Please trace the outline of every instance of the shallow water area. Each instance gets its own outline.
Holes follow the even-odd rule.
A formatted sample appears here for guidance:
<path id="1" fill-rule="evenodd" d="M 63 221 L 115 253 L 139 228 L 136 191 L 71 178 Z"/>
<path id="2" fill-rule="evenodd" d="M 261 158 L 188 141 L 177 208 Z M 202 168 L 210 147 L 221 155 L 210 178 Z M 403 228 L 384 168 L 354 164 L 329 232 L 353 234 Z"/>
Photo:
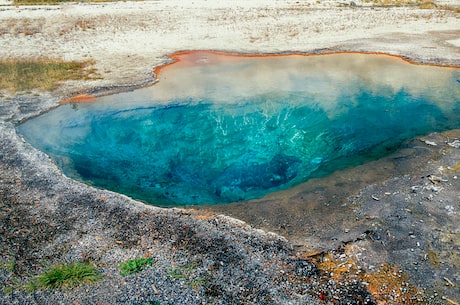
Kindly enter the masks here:
<path id="1" fill-rule="evenodd" d="M 74 103 L 65 105 L 24 123 L 17 128 L 31 144 L 49 154 L 68 176 L 99 187 L 110 189 L 153 204 L 164 206 L 225 203 L 260 198 L 269 193 L 292 187 L 313 178 L 327 175 L 335 171 L 376 159 L 395 151 L 403 140 L 429 132 L 460 128 L 460 69 L 414 65 L 394 57 L 382 55 L 342 54 L 313 56 L 287 55 L 262 57 L 227 55 L 209 52 L 192 52 L 174 55 L 176 62 L 160 69 L 159 82 L 151 87 L 99 98 L 91 103 Z"/>

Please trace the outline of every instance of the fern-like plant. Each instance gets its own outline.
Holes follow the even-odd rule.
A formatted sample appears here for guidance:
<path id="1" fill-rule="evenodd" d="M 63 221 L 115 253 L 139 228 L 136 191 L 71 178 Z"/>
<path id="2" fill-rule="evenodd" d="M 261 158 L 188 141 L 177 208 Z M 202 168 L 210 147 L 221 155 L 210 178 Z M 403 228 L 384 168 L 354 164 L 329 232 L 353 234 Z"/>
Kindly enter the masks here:
<path id="1" fill-rule="evenodd" d="M 137 273 L 141 271 L 146 267 L 151 265 L 155 262 L 153 258 L 136 258 L 138 259 L 133 259 L 120 264 L 119 269 L 120 267 L 120 273 L 123 277 L 128 275 Z"/>

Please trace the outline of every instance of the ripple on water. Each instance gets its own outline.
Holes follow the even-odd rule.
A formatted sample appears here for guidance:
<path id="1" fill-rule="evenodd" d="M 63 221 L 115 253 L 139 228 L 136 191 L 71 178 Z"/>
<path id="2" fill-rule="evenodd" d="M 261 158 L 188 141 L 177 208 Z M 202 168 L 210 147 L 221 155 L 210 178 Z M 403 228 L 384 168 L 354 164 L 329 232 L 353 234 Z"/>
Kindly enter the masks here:
<path id="1" fill-rule="evenodd" d="M 177 62 L 162 69 L 158 83 L 150 87 L 96 99 L 93 103 L 68 104 L 21 124 L 18 129 L 30 143 L 49 154 L 69 176 L 97 186 L 117 191 L 153 204 L 166 206 L 211 203 L 225 203 L 262 197 L 268 193 L 294 186 L 311 178 L 327 175 L 338 169 L 357 165 L 393 152 L 403 140 L 429 132 L 460 128 L 460 71 L 456 69 L 413 65 L 390 56 L 349 54 L 306 56 L 299 55 L 267 57 L 228 56 L 206 52 L 196 52 L 176 56 Z"/>

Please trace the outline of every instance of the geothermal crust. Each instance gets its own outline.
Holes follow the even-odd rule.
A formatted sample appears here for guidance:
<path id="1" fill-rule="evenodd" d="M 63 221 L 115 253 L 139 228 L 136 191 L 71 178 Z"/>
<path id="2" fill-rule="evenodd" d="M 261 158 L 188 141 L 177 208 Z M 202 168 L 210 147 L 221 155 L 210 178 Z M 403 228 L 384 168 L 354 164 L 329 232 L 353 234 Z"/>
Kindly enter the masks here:
<path id="1" fill-rule="evenodd" d="M 322 303 L 375 304 L 379 302 L 415 304 L 458 304 L 460 231 L 459 130 L 429 135 L 406 142 L 398 152 L 386 158 L 321 179 L 315 179 L 292 189 L 252 202 L 192 209 L 163 209 L 143 204 L 122 195 L 88 186 L 65 177 L 47 155 L 33 148 L 16 133 L 15 126 L 22 121 L 56 107 L 63 100 L 77 94 L 105 94 L 154 83 L 154 68 L 168 62 L 168 54 L 183 50 L 209 50 L 253 54 L 288 53 L 375 52 L 396 55 L 417 63 L 460 67 L 460 26 L 456 1 L 433 1 L 438 5 L 426 10 L 412 5 L 383 7 L 372 2 L 300 1 L 195 1 L 186 3 L 180 0 L 102 3 L 76 3 L 51 6 L 14 6 L 8 1 L 0 0 L 0 58 L 59 58 L 67 60 L 94 60 L 97 76 L 90 80 L 68 81 L 52 92 L 0 92 L 0 252 L 1 304 L 154 304 L 317 304 Z M 53 263 L 91 261 L 105 277 L 97 283 L 69 289 L 26 292 L 24 286 Z M 135 275 L 121 277 L 118 268 L 119 263 L 138 257 L 153 257 L 154 265 Z"/>

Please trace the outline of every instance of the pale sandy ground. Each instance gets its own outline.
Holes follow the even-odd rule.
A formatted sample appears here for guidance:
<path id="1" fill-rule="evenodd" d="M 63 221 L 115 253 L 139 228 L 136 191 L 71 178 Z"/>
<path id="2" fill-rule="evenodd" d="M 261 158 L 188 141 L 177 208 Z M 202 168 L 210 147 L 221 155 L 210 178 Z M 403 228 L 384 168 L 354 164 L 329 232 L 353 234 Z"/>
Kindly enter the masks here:
<path id="1" fill-rule="evenodd" d="M 401 55 L 419 61 L 459 65 L 460 51 L 460 17 L 451 10 L 433 10 L 410 7 L 373 7 L 361 1 L 353 1 L 358 7 L 351 7 L 348 1 L 295 1 L 291 0 L 259 1 L 215 1 L 199 0 L 193 1 L 158 1 L 122 2 L 95 4 L 83 3 L 52 6 L 15 7 L 6 5 L 0 7 L 0 58 L 17 57 L 38 57 L 43 56 L 68 60 L 94 59 L 102 81 L 86 84 L 90 86 L 105 84 L 110 85 L 142 82 L 149 78 L 153 67 L 165 62 L 167 54 L 182 50 L 193 50 L 200 49 L 250 53 L 311 52 L 325 49 L 382 52 Z M 459 6 L 458 1 L 434 1 L 442 5 Z"/>
<path id="2" fill-rule="evenodd" d="M 168 61 L 167 55 L 182 50 L 214 50 L 247 53 L 278 53 L 285 52 L 322 53 L 344 51 L 382 52 L 401 56 L 420 63 L 460 66 L 460 15 L 453 9 L 460 6 L 458 1 L 433 1 L 440 5 L 450 5 L 451 9 L 420 9 L 414 6 L 392 7 L 381 7 L 358 1 L 352 5 L 347 1 L 211 1 L 201 0 L 191 1 L 169 0 L 89 4 L 83 3 L 48 6 L 13 7 L 8 0 L 0 0 L 0 58 L 48 57 L 69 60 L 94 60 L 99 80 L 68 82 L 54 93 L 24 93 L 10 99 L 11 93 L 1 91 L 0 128 L 3 143 L 9 143 L 8 147 L 2 147 L 3 182 L 22 171 L 17 168 L 27 163 L 26 172 L 39 176 L 48 170 L 63 181 L 56 189 L 87 189 L 64 179 L 51 170 L 46 158 L 18 140 L 12 124 L 57 105 L 61 99 L 73 93 L 90 91 L 95 88 L 142 84 L 152 80 L 154 67 Z M 445 143 L 452 142 L 452 137 L 434 135 L 429 141 L 437 141 L 439 146 L 428 146 L 415 139 L 408 149 L 382 163 L 374 163 L 367 167 L 333 175 L 328 181 L 335 184 L 324 192 L 324 181 L 313 181 L 285 196 L 284 201 L 309 199 L 315 206 L 316 213 L 304 218 L 293 208 L 295 215 L 288 224 L 290 215 L 280 218 L 275 211 L 288 211 L 287 204 L 278 209 L 278 195 L 270 196 L 263 205 L 252 204 L 248 210 L 239 204 L 233 206 L 234 216 L 243 218 L 253 225 L 291 237 L 299 237 L 307 219 L 314 224 L 302 238 L 300 248 L 327 250 L 341 242 L 355 239 L 356 247 L 367 248 L 375 256 L 365 264 L 389 262 L 402 265 L 418 285 L 440 285 L 447 289 L 446 295 L 452 299 L 458 296 L 458 229 L 454 229 L 458 216 L 458 180 L 449 179 L 441 193 L 431 193 L 431 182 L 422 179 L 420 172 L 416 171 L 418 161 L 423 163 L 423 175 L 441 175 L 437 166 L 458 162 L 458 150 L 453 150 Z M 329 202 L 344 199 L 343 189 L 337 187 L 353 179 L 360 196 L 352 197 L 350 207 L 339 208 L 332 214 Z M 440 269 L 432 270 L 425 257 L 426 249 L 437 248 L 427 236 L 436 236 L 436 241 L 443 250 L 438 255 Z M 44 163 L 32 165 L 11 155 L 17 147 L 25 147 L 33 162 Z M 430 155 L 414 161 L 401 161 L 401 156 L 408 157 L 414 155 L 420 145 L 425 145 L 423 151 L 432 151 Z M 447 215 L 442 214 L 445 204 L 450 199 L 454 208 L 453 214 Z M 98 234 L 105 231 L 109 237 L 101 242 L 116 248 L 105 228 L 98 228 Z M 425 220 L 425 225 L 417 224 L 416 239 L 411 229 L 418 219 Z M 411 206 L 410 196 L 424 203 L 419 208 Z M 356 217 L 361 217 L 357 227 L 345 227 Z M 411 187 L 415 180 L 422 191 L 412 194 Z M 87 246 L 83 240 L 68 238 L 75 245 Z M 82 218 L 77 220 L 94 229 L 95 224 Z M 398 196 L 387 196 L 398 187 L 402 189 Z M 432 161 L 433 156 L 444 156 L 445 151 L 447 159 Z M 397 217 L 415 218 L 404 224 Z M 118 259 L 136 250 L 124 250 Z M 109 254 L 102 252 L 103 259 L 114 260 Z M 387 210 L 375 205 L 383 202 L 388 205 Z M 390 244 L 389 249 L 383 246 L 382 238 Z M 21 191 L 30 192 L 24 182 Z M 457 285 L 450 287 L 443 277 Z M 364 173 L 372 177 L 367 180 L 360 175 Z M 33 182 L 34 176 L 21 178 Z M 60 196 L 79 196 L 56 192 Z M 439 214 L 439 223 L 431 221 Z M 371 199 L 376 193 L 380 201 Z M 62 209 L 61 205 L 56 205 L 53 209 Z M 432 195 L 441 200 L 431 200 Z M 22 152 L 18 158 L 24 161 Z M 34 190 L 42 186 L 30 186 Z M 49 201 L 46 196 L 39 200 Z M 433 209 L 429 215 L 424 212 Z M 238 230 L 232 227 L 232 234 Z M 108 288 L 114 283 L 108 281 Z"/>

